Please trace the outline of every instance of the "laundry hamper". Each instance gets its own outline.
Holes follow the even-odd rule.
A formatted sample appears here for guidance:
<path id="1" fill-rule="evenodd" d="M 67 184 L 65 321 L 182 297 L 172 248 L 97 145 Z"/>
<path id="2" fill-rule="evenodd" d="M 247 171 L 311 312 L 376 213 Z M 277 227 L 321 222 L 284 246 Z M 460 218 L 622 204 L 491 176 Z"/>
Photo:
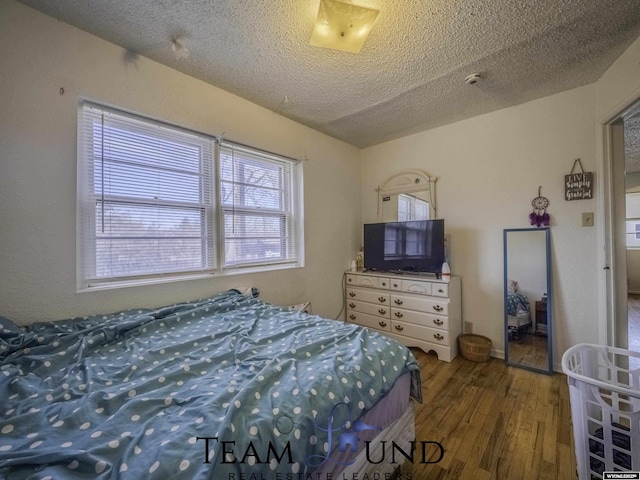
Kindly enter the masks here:
<path id="1" fill-rule="evenodd" d="M 603 472 L 611 472 L 640 471 L 640 353 L 618 348 L 586 344 L 578 344 L 567 350 L 562 357 L 562 369 L 568 379 L 573 428 L 578 474 L 580 480 L 588 480 L 601 479 Z"/>

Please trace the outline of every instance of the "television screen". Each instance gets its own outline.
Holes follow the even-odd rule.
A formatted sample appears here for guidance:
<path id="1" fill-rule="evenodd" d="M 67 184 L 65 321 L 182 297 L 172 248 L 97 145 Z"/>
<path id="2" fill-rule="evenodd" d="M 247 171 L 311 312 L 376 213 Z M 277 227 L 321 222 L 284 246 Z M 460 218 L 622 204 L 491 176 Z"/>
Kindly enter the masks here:
<path id="1" fill-rule="evenodd" d="M 368 224 L 364 224 L 364 267 L 368 269 L 386 271 L 398 271 L 440 273 L 445 257 L 444 219 Z"/>

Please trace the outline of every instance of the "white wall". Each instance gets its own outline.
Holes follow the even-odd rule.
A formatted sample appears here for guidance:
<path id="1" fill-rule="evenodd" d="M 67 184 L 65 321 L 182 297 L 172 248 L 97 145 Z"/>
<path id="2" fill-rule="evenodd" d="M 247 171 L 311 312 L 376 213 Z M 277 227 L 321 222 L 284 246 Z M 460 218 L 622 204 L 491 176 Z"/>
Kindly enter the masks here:
<path id="1" fill-rule="evenodd" d="M 640 98 L 640 37 L 611 65 L 611 66 L 596 83 L 596 120 L 600 122 L 606 121 L 611 119 L 632 103 Z"/>
<path id="2" fill-rule="evenodd" d="M 438 217 L 444 218 L 448 235 L 453 274 L 462 277 L 463 319 L 474 323 L 474 332 L 490 337 L 498 354 L 504 351 L 503 326 L 503 256 L 502 233 L 504 228 L 528 227 L 532 199 L 538 195 L 538 186 L 542 186 L 542 193 L 550 202 L 554 309 L 555 359 L 557 365 L 565 348 L 579 342 L 597 342 L 596 275 L 596 230 L 592 227 L 581 227 L 581 212 L 595 212 L 595 200 L 564 201 L 564 176 L 570 172 L 575 158 L 580 158 L 586 171 L 595 171 L 595 137 L 594 133 L 595 87 L 591 85 L 364 149 L 362 163 L 362 205 L 364 223 L 376 219 L 376 187 L 399 170 L 411 168 L 421 169 L 438 178 L 436 186 Z"/>
<path id="3" fill-rule="evenodd" d="M 0 9 L 0 72 L 0 313 L 21 323 L 117 310 L 123 308 L 160 305 L 175 301 L 199 298 L 235 286 L 258 286 L 266 300 L 286 304 L 311 300 L 314 312 L 334 317 L 342 305 L 341 278 L 361 241 L 360 171 L 359 150 L 204 83 L 142 57 L 127 56 L 125 50 L 12 1 L 2 1 Z M 80 96 L 215 135 L 226 132 L 224 137 L 295 158 L 310 158 L 304 165 L 306 267 L 284 271 L 76 294 L 76 134 L 77 108 Z"/>

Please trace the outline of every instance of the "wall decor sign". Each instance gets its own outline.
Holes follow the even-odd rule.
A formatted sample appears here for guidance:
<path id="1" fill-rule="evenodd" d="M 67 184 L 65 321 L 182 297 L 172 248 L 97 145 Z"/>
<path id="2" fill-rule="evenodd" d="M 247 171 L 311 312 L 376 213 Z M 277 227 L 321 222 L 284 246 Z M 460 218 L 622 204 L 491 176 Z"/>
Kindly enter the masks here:
<path id="1" fill-rule="evenodd" d="M 593 189 L 594 179 L 593 172 L 585 172 L 579 157 L 574 162 L 572 169 L 569 175 L 565 175 L 565 200 L 570 201 L 572 200 L 593 199 Z M 576 166 L 578 166 L 581 172 L 576 172 Z"/>

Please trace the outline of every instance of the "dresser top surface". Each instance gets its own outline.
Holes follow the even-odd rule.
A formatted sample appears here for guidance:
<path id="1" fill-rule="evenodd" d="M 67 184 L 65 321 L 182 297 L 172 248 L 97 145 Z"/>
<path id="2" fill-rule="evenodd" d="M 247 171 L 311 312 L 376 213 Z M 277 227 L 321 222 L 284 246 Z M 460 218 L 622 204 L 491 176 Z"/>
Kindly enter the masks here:
<path id="1" fill-rule="evenodd" d="M 433 274 L 426 274 L 402 272 L 366 271 L 360 270 L 353 271 L 348 269 L 345 273 L 348 275 L 360 275 L 377 277 L 388 278 L 393 278 L 420 281 L 426 281 L 438 283 L 449 283 L 458 277 L 452 275 L 449 282 L 438 278 Z"/>

